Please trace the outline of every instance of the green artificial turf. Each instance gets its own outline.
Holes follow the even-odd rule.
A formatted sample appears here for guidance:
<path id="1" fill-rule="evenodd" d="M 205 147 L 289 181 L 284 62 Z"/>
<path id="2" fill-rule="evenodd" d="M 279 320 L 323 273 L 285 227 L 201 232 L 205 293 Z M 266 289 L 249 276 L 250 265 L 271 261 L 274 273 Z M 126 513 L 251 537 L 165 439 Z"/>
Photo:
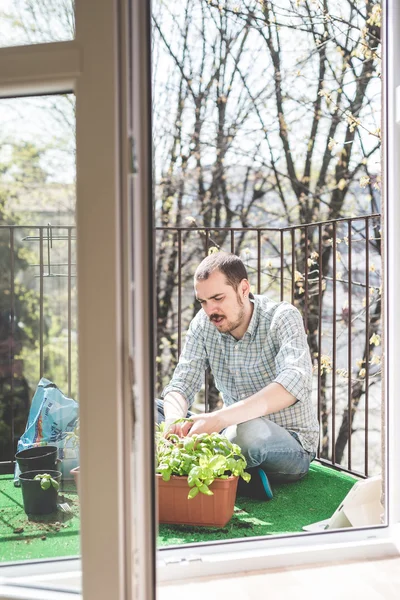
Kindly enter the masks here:
<path id="1" fill-rule="evenodd" d="M 303 526 L 330 517 L 356 481 L 353 477 L 314 463 L 311 467 L 310 472 L 304 480 L 290 484 L 272 484 L 274 497 L 271 501 L 261 502 L 244 498 L 237 498 L 234 516 L 226 527 L 221 529 L 199 527 L 160 525 L 158 541 L 159 547 L 208 541 L 269 535 L 283 533 L 301 532 Z M 68 503 L 72 510 L 69 514 L 60 511 L 47 517 L 28 519 L 24 512 L 21 489 L 13 487 L 13 476 L 4 476 L 0 477 L 0 562 L 79 555 L 80 551 L 79 528 L 79 501 L 73 482 L 61 484 L 61 501 Z"/>
<path id="2" fill-rule="evenodd" d="M 221 529 L 200 527 L 163 525 L 159 525 L 159 547 L 182 544 L 287 533 L 300 532 L 303 526 L 329 518 L 339 505 L 357 480 L 351 476 L 321 465 L 317 463 L 313 463 L 307 476 L 299 482 L 287 484 L 271 484 L 274 495 L 273 500 L 262 502 L 242 497 L 236 499 L 234 515 L 228 525 Z"/>
<path id="3" fill-rule="evenodd" d="M 2 475 L 0 479 L 0 561 L 11 561 L 80 555 L 79 527 L 79 504 L 75 486 L 73 482 L 65 482 L 60 485 L 59 502 L 67 502 L 73 512 L 67 513 L 60 510 L 50 516 L 27 517 L 24 511 L 21 488 L 14 487 L 12 475 Z"/>

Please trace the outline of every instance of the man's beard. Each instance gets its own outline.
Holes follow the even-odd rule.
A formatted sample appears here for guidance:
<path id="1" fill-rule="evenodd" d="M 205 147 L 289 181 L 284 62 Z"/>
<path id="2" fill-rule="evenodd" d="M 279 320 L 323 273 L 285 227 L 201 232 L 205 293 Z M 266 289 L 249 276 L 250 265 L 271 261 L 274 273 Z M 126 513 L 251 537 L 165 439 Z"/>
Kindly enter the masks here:
<path id="1" fill-rule="evenodd" d="M 234 321 L 226 320 L 226 316 L 217 313 L 210 315 L 210 320 L 213 324 L 215 317 L 224 317 L 225 321 L 222 327 L 220 327 L 216 324 L 218 330 L 223 333 L 230 333 L 238 328 L 242 323 L 245 315 L 244 304 L 237 293 L 237 298 L 240 309 L 236 319 Z"/>

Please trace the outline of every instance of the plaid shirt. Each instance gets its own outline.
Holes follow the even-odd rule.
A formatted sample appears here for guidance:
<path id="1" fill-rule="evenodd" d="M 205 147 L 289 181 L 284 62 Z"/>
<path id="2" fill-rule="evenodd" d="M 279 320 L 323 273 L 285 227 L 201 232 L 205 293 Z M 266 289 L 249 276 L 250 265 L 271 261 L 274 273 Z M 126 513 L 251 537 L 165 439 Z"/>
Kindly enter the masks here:
<path id="1" fill-rule="evenodd" d="M 177 391 L 192 405 L 195 395 L 200 389 L 204 380 L 204 370 L 210 367 L 214 377 L 216 387 L 221 393 L 226 407 L 252 395 L 273 382 L 279 383 L 298 400 L 293 405 L 277 412 L 269 414 L 267 418 L 288 430 L 296 433 L 304 449 L 310 452 L 316 452 L 319 435 L 319 424 L 311 401 L 312 383 L 312 367 L 309 349 L 301 315 L 295 307 L 286 302 L 275 303 L 264 296 L 256 296 L 251 300 L 254 304 L 253 314 L 247 330 L 242 339 L 237 340 L 229 333 L 220 333 L 210 321 L 203 310 L 198 313 L 189 326 L 184 347 L 172 379 L 163 391 L 162 398 L 170 391 Z"/>

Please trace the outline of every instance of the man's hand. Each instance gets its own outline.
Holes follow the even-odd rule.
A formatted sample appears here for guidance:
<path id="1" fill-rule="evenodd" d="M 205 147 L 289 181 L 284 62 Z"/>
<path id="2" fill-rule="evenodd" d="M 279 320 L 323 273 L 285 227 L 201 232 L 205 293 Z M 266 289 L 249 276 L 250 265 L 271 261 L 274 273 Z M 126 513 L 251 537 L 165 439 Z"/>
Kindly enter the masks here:
<path id="1" fill-rule="evenodd" d="M 164 433 L 164 437 L 169 437 L 167 436 L 171 434 L 175 434 L 180 437 L 184 437 L 187 435 L 183 431 L 183 426 L 188 424 L 184 421 L 178 423 L 174 422 L 182 418 L 177 416 L 176 417 L 170 418 L 165 420 Z"/>
<path id="2" fill-rule="evenodd" d="M 191 436 L 195 434 L 219 432 L 225 427 L 222 417 L 222 411 L 220 410 L 214 411 L 216 412 L 195 415 L 191 416 L 190 422 L 183 423 L 182 431 L 184 436 Z"/>
<path id="3" fill-rule="evenodd" d="M 176 416 L 165 420 L 164 436 L 167 437 L 171 434 L 175 434 L 181 437 L 191 436 L 195 434 L 219 432 L 229 425 L 223 417 L 225 413 L 225 409 L 221 409 L 210 413 L 204 413 L 195 415 L 191 415 L 190 419 L 184 419 Z M 175 422 L 179 420 L 181 422 Z"/>

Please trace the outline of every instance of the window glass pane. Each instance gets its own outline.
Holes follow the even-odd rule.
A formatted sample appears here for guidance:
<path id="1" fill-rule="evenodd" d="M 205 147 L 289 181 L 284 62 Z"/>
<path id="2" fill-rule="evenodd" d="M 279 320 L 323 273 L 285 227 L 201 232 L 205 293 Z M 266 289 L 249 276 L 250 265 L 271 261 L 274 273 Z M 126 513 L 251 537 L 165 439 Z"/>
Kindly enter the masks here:
<path id="1" fill-rule="evenodd" d="M 5 561 L 79 554 L 79 499 L 71 470 L 79 465 L 79 445 L 76 301 L 75 164 L 75 97 L 69 94 L 27 98 L 5 99 L 0 101 L 0 336 L 0 526 L 1 560 Z M 51 480 L 21 482 L 15 464 L 15 454 L 20 451 L 19 466 L 23 479 L 31 477 L 25 471 L 35 471 L 53 476 Z M 30 456 L 31 452 L 48 455 L 40 458 Z M 52 454 L 48 446 L 56 446 Z M 58 498 L 55 493 L 58 481 Z"/>
<path id="2" fill-rule="evenodd" d="M 170 381 L 185 341 L 185 331 L 202 307 L 194 299 L 193 278 L 196 267 L 207 254 L 222 250 L 238 254 L 244 262 L 254 294 L 293 304 L 301 312 L 312 362 L 312 383 L 306 395 L 319 422 L 319 439 L 313 441 L 297 421 L 288 425 L 302 449 L 316 455 L 309 473 L 298 483 L 275 482 L 271 466 L 272 502 L 258 507 L 244 496 L 238 499 L 236 512 L 226 530 L 197 532 L 160 525 L 160 545 L 278 533 L 302 532 L 302 527 L 331 516 L 358 478 L 380 477 L 382 471 L 381 300 L 382 285 L 381 234 L 381 4 L 375 0 L 306 1 L 302 0 L 171 2 L 153 2 L 153 68 L 157 306 L 157 396 Z M 174 389 L 194 393 L 194 412 L 213 411 L 252 395 L 256 390 L 247 383 L 258 379 L 260 390 L 277 376 L 277 365 L 266 360 L 264 345 L 254 351 L 232 352 L 226 338 L 221 337 L 217 358 L 211 345 L 206 352 L 213 373 L 201 378 L 202 388 L 194 374 L 205 347 L 193 345 Z M 327 502 L 326 489 L 333 490 L 338 483 L 340 491 Z M 270 418 L 283 427 L 287 420 Z M 299 410 L 300 397 L 290 410 Z M 302 502 L 294 501 L 298 490 Z M 381 512 L 374 516 L 379 525 Z"/>
<path id="3" fill-rule="evenodd" d="M 0 4 L 0 28 L 2 33 L 0 41 L 0 46 L 4 47 L 63 41 L 74 39 L 75 35 L 74 0 L 2 0 Z"/>

